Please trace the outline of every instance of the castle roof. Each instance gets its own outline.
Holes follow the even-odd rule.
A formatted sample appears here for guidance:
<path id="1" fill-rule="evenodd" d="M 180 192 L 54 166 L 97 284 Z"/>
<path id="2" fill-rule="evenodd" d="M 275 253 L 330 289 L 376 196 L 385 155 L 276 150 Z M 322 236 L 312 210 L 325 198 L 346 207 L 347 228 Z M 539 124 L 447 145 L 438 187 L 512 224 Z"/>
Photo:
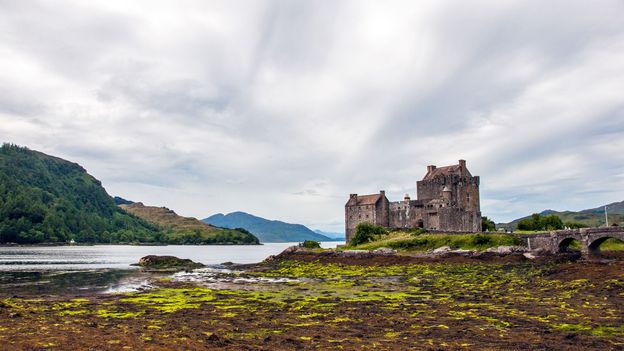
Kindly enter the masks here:
<path id="1" fill-rule="evenodd" d="M 439 175 L 441 176 L 454 175 L 462 175 L 462 166 L 459 164 L 455 165 L 434 168 L 428 172 L 422 180 L 430 180 L 434 178 Z M 465 168 L 465 175 L 471 176 L 470 172 Z"/>
<path id="2" fill-rule="evenodd" d="M 373 205 L 377 203 L 381 196 L 381 194 L 373 194 L 369 195 L 361 195 L 357 196 L 357 205 Z"/>

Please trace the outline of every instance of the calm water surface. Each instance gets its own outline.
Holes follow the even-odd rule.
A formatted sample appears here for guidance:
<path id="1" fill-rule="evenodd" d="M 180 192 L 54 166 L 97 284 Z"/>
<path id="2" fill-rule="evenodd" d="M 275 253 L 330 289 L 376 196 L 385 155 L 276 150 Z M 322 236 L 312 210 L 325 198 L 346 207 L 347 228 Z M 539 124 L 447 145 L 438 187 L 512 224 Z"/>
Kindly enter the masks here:
<path id="1" fill-rule="evenodd" d="M 137 263 L 140 258 L 147 255 L 171 255 L 181 258 L 186 258 L 209 265 L 213 265 L 226 262 L 243 263 L 257 263 L 272 255 L 278 254 L 286 248 L 298 243 L 266 243 L 262 245 L 205 245 L 201 246 L 189 245 L 149 246 L 106 245 L 88 246 L 27 247 L 0 247 L 0 271 L 34 271 L 57 270 L 114 269 L 130 269 L 134 268 L 131 264 Z M 335 247 L 342 242 L 323 242 L 321 247 L 328 248 Z"/>
<path id="2" fill-rule="evenodd" d="M 240 263 L 257 263 L 272 255 L 276 255 L 288 247 L 298 243 L 266 243 L 262 245 L 191 246 L 187 245 L 155 246 L 136 246 L 114 245 L 41 247 L 0 247 L 0 296 L 43 294 L 52 294 L 131 291 L 149 287 L 151 281 L 160 274 L 142 272 L 130 265 L 138 262 L 141 257 L 148 255 L 171 255 L 192 260 L 219 269 L 219 264 L 227 262 Z M 332 248 L 343 242 L 321 242 L 323 248 Z M 195 277 L 209 279 L 210 272 L 199 273 Z"/>

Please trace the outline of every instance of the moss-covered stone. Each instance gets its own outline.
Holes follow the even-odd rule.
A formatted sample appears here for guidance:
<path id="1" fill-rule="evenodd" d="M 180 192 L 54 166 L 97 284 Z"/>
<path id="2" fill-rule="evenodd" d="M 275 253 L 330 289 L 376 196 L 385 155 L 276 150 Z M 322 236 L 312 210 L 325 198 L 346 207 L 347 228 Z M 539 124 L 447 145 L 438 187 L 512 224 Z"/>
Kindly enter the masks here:
<path id="1" fill-rule="evenodd" d="M 204 267 L 203 263 L 198 263 L 193 261 L 189 259 L 181 259 L 177 257 L 173 256 L 165 256 L 149 255 L 141 258 L 138 263 L 138 266 L 143 267 L 149 269 L 192 269 Z"/>

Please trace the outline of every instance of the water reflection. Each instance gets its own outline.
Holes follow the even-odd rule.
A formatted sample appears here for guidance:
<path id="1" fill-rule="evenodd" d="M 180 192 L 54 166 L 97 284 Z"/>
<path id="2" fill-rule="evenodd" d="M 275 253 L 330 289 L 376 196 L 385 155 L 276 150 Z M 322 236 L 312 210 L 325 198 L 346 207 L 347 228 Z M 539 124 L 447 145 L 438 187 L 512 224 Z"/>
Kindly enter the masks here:
<path id="1" fill-rule="evenodd" d="M 225 284 L 240 284 L 250 282 L 261 282 L 256 278 L 229 271 L 218 265 L 224 262 L 247 263 L 258 263 L 270 255 L 274 255 L 297 243 L 268 243 L 263 245 L 251 246 L 126 246 L 117 245 L 40 247 L 0 247 L 0 296 L 43 295 L 128 292 L 151 288 L 152 281 L 166 276 L 179 281 L 201 282 L 214 285 Z M 191 272 L 182 272 L 174 275 L 162 273 L 147 273 L 130 266 L 142 257 L 150 254 L 159 255 L 171 255 L 183 258 L 188 258 L 212 267 Z M 340 242 L 323 242 L 322 247 L 335 247 Z M 267 281 L 263 283 L 281 283 L 278 281 Z"/>
<path id="2" fill-rule="evenodd" d="M 143 287 L 149 287 L 149 283 L 155 275 L 135 270 L 121 270 L 97 269 L 95 270 L 65 271 L 51 271 L 33 272 L 23 271 L 1 272 L 0 277 L 0 296 L 6 297 L 28 295 L 44 295 L 73 294 L 115 291 L 123 292 L 137 290 Z"/>

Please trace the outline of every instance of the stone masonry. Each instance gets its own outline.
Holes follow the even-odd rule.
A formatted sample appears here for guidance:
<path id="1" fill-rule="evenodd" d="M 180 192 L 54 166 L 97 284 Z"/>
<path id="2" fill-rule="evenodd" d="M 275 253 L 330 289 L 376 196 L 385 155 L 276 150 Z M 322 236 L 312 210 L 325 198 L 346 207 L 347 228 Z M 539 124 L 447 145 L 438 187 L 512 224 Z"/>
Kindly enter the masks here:
<path id="1" fill-rule="evenodd" d="M 345 206 L 345 218 L 346 240 L 350 241 L 358 224 L 366 222 L 388 228 L 400 229 L 423 228 L 429 230 L 457 232 L 477 232 L 481 230 L 481 219 L 479 193 L 479 177 L 471 175 L 467 168 L 465 160 L 459 160 L 459 164 L 444 167 L 428 166 L 426 176 L 416 184 L 417 200 L 412 200 L 407 193 L 402 201 L 390 202 L 382 190 L 378 194 L 364 195 L 351 194 Z"/>

